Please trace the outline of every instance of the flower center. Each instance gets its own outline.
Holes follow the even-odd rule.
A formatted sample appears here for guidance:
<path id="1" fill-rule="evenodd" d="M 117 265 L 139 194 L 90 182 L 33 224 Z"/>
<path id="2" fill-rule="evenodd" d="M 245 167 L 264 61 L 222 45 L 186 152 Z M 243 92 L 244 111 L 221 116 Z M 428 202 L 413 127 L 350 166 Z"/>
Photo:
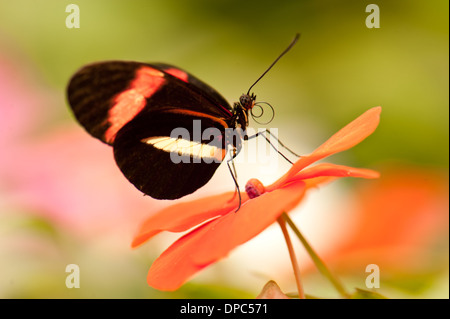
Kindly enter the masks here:
<path id="1" fill-rule="evenodd" d="M 245 187 L 245 190 L 249 197 L 251 199 L 259 196 L 265 192 L 265 190 L 264 186 L 259 180 L 255 179 L 252 179 L 248 181 Z"/>

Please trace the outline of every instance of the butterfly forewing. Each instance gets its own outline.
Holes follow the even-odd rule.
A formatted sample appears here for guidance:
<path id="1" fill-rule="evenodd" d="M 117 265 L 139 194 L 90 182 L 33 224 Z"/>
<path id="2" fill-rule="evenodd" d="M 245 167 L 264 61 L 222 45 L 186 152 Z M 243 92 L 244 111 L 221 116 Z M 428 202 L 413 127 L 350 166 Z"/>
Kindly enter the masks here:
<path id="1" fill-rule="evenodd" d="M 169 74 L 176 77 L 190 85 L 191 89 L 195 89 L 203 96 L 209 99 L 212 103 L 215 109 L 219 109 L 219 111 L 224 113 L 218 115 L 229 117 L 232 116 L 233 111 L 230 107 L 228 102 L 213 88 L 207 84 L 191 74 L 177 67 L 167 64 L 160 63 L 152 64 L 152 65 Z M 210 111 L 216 112 L 216 110 L 212 110 Z"/>
<path id="2" fill-rule="evenodd" d="M 76 118 L 90 134 L 108 144 L 112 144 L 117 133 L 122 127 L 140 113 L 159 111 L 164 108 L 183 109 L 206 114 L 219 118 L 228 119 L 232 116 L 232 109 L 223 97 L 209 86 L 195 77 L 180 69 L 166 64 L 147 64 L 135 62 L 111 61 L 88 65 L 77 72 L 72 78 L 68 87 L 68 99 Z"/>
<path id="3" fill-rule="evenodd" d="M 141 65 L 140 63 L 128 62 L 105 62 L 89 65 L 84 67 L 73 76 L 69 84 L 67 91 L 68 100 L 71 107 L 76 118 L 80 123 L 90 134 L 106 143 L 105 133 L 111 124 L 108 120 L 111 108 L 114 104 L 114 99 L 119 93 L 123 92 L 129 88 L 131 82 L 135 79 L 136 71 Z"/>

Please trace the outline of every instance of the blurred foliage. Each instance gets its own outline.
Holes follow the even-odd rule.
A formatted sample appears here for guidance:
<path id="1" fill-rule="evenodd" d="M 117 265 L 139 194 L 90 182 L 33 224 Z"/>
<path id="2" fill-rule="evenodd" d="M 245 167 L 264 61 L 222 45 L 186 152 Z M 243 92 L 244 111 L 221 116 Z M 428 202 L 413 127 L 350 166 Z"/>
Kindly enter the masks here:
<path id="1" fill-rule="evenodd" d="M 49 111 L 49 125 L 74 122 L 65 101 L 65 88 L 70 77 L 81 66 L 95 61 L 113 59 L 164 62 L 182 67 L 210 84 L 231 102 L 236 101 L 285 47 L 298 31 L 302 34 L 300 41 L 254 89 L 259 99 L 270 102 L 275 108 L 276 116 L 270 127 L 280 127 L 279 135 L 287 144 L 301 152 L 308 152 L 319 143 L 368 108 L 379 105 L 383 106 L 382 121 L 377 132 L 361 145 L 345 154 L 346 164 L 382 169 L 385 164 L 416 165 L 435 168 L 444 176 L 448 176 L 449 116 L 448 1 L 376 0 L 381 12 L 381 29 L 368 29 L 365 25 L 367 2 L 346 0 L 342 1 L 258 1 L 218 0 L 161 1 L 149 0 L 120 1 L 116 0 L 40 1 L 17 0 L 0 2 L 0 52 L 24 62 L 40 81 L 39 85 L 48 87 L 56 92 L 57 101 Z M 20 229 L 33 239 L 43 255 L 13 256 L 7 269 L 19 272 L 27 266 L 46 270 L 40 274 L 29 282 L 25 275 L 20 282 L 9 282 L 13 288 L 0 287 L 0 296 L 33 298 L 38 297 L 140 297 L 144 298 L 185 297 L 251 297 L 249 292 L 220 286 L 188 284 L 173 295 L 149 289 L 144 280 L 148 266 L 155 256 L 144 257 L 148 252 L 130 252 L 126 261 L 122 255 L 101 253 L 99 248 L 85 249 L 87 243 L 66 236 L 47 221 L 39 218 L 23 219 L 17 216 L 2 233 L 3 240 Z M 82 278 L 93 290 L 72 291 L 60 286 L 63 280 L 54 276 L 55 269 L 71 260 L 67 254 L 75 255 L 92 264 L 98 263 L 97 271 L 109 266 L 115 283 L 96 278 L 95 270 Z M 69 29 L 65 27 L 66 5 L 76 3 L 80 9 L 80 29 Z M 121 271 L 135 267 L 135 263 L 143 267 L 137 274 Z M 10 258 L 12 249 L 2 253 Z M 357 297 L 368 292 L 358 290 Z M 312 147 L 305 149 L 304 142 Z"/>
<path id="2" fill-rule="evenodd" d="M 351 299 L 387 299 L 386 297 L 376 292 L 368 290 L 360 289 L 356 288 L 354 293 L 352 294 Z"/>

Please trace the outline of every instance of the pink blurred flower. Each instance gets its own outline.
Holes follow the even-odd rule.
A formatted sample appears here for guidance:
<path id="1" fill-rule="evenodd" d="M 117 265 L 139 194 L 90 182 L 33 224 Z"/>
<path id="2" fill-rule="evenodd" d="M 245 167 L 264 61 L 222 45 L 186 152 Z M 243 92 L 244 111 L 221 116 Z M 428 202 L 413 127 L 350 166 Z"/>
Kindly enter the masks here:
<path id="1" fill-rule="evenodd" d="M 8 206 L 2 211 L 26 211 L 49 219 L 58 225 L 82 235 L 94 235 L 101 231 L 127 231 L 130 237 L 135 227 L 134 222 L 150 210 L 163 206 L 147 196 L 145 197 L 124 178 L 115 164 L 111 148 L 90 137 L 85 131 L 72 120 L 44 128 L 43 124 L 55 120 L 52 115 L 69 111 L 61 93 L 59 101 L 55 99 L 56 94 L 48 94 L 40 87 L 37 77 L 28 75 L 30 68 L 22 69 L 13 62 L 0 56 L 0 148 L 2 153 L 0 157 L 0 200 Z"/>
<path id="2" fill-rule="evenodd" d="M 42 90 L 40 90 L 37 84 L 37 79 L 30 74 L 26 74 L 26 66 L 13 60 L 8 59 L 4 56 L 0 54 L 0 147 L 1 151 L 0 160 L 0 164 L 8 155 L 6 147 L 11 146 L 17 142 L 17 139 L 23 138 L 26 134 L 31 132 L 42 119 L 39 109 L 45 103 L 46 93 Z"/>

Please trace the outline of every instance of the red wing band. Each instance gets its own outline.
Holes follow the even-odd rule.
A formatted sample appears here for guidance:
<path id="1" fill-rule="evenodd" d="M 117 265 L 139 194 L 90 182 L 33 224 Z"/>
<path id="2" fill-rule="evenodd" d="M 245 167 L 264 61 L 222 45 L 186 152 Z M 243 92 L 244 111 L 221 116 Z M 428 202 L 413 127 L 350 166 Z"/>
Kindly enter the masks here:
<path id="1" fill-rule="evenodd" d="M 148 67 L 143 67 L 137 70 L 135 80 L 131 83 L 129 88 L 115 97 L 114 104 L 108 112 L 108 122 L 111 124 L 105 133 L 105 140 L 109 143 L 113 142 L 117 133 L 123 126 L 134 118 L 146 105 L 146 98 L 148 98 L 156 92 L 165 82 L 164 73 L 158 70 Z"/>

